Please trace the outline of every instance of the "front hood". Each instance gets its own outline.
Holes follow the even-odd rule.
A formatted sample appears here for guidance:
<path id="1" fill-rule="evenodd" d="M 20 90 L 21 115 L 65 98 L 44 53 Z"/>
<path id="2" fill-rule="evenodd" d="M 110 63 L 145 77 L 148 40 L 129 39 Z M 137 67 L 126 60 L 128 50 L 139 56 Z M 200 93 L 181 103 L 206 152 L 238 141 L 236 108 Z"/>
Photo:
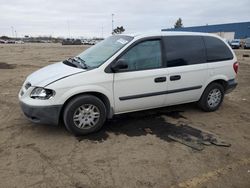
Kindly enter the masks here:
<path id="1" fill-rule="evenodd" d="M 59 62 L 45 67 L 36 71 L 27 77 L 27 82 L 30 82 L 32 86 L 44 87 L 51 83 L 63 78 L 67 77 L 74 74 L 82 72 L 85 72 L 86 70 L 73 67 L 66 65 L 61 62 Z"/>

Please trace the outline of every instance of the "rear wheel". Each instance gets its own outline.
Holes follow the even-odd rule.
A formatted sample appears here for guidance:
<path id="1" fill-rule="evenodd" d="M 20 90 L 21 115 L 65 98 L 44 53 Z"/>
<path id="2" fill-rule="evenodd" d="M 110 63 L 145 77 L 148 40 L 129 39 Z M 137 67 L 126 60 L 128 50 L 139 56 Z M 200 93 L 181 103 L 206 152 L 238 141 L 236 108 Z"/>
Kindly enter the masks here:
<path id="1" fill-rule="evenodd" d="M 64 122 L 67 129 L 71 132 L 76 135 L 83 135 L 97 131 L 102 127 L 106 119 L 106 108 L 103 102 L 98 98 L 94 96 L 90 95 L 83 95 L 78 97 L 71 100 L 66 106 L 63 115 Z"/>
<path id="2" fill-rule="evenodd" d="M 209 84 L 203 93 L 201 98 L 198 103 L 199 107 L 203 110 L 207 112 L 209 112 L 217 110 L 220 106 L 223 100 L 224 96 L 224 89 L 222 85 L 218 83 L 213 83 Z"/>

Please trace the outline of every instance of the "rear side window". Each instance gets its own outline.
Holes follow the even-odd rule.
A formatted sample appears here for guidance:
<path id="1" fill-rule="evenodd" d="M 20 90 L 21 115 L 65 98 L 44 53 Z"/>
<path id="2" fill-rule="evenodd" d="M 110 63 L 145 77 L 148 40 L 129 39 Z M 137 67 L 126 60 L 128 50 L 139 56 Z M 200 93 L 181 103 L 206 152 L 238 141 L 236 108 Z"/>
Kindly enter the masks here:
<path id="1" fill-rule="evenodd" d="M 169 36 L 164 38 L 166 39 L 164 40 L 166 49 L 167 67 L 173 67 L 189 65 L 204 63 L 206 62 L 206 53 L 203 38 L 200 36 Z"/>
<path id="2" fill-rule="evenodd" d="M 233 59 L 233 55 L 229 48 L 226 46 L 224 42 L 217 38 L 216 37 L 204 36 L 204 41 L 206 46 L 207 52 L 207 61 L 209 62 L 213 62 L 227 60 Z"/>

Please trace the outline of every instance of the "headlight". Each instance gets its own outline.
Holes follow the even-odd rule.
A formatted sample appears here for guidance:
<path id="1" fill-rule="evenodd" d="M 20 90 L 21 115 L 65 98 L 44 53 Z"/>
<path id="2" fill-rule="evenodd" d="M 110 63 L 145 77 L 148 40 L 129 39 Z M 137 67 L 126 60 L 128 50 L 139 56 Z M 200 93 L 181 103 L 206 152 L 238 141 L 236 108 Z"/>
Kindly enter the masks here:
<path id="1" fill-rule="evenodd" d="M 55 91 L 48 89 L 37 87 L 38 88 L 34 88 L 31 93 L 30 96 L 31 98 L 35 99 L 39 99 L 44 100 L 52 98 L 55 95 Z"/>

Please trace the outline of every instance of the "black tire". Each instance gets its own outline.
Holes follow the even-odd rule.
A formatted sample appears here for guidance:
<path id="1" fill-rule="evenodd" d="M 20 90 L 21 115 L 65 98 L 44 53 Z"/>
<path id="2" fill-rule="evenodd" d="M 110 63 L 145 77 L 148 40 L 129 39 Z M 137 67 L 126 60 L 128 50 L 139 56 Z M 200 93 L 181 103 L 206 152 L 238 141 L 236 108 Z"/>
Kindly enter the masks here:
<path id="1" fill-rule="evenodd" d="M 207 87 L 204 91 L 199 101 L 198 102 L 199 107 L 204 111 L 209 112 L 216 111 L 220 106 L 223 101 L 224 97 L 224 88 L 221 84 L 217 83 L 212 83 L 207 86 Z M 220 92 L 221 96 L 220 99 L 217 100 L 217 103 L 213 104 L 216 106 L 211 106 L 211 102 L 209 105 L 209 95 L 211 91 L 216 91 Z"/>
<path id="2" fill-rule="evenodd" d="M 97 131 L 102 127 L 106 120 L 106 108 L 103 102 L 98 98 L 94 96 L 90 95 L 82 95 L 72 99 L 66 106 L 63 113 L 63 117 L 64 123 L 68 131 L 72 132 L 73 134 L 77 136 L 84 135 Z M 94 106 L 100 115 L 96 123 L 92 127 L 85 126 L 87 127 L 81 128 L 77 127 L 77 122 L 74 122 L 73 118 L 74 118 L 75 113 L 79 111 L 80 107 L 85 106 L 83 107 L 90 105 Z M 81 117 L 81 121 L 85 121 L 85 117 Z M 98 118 L 93 118 L 96 119 Z"/>

